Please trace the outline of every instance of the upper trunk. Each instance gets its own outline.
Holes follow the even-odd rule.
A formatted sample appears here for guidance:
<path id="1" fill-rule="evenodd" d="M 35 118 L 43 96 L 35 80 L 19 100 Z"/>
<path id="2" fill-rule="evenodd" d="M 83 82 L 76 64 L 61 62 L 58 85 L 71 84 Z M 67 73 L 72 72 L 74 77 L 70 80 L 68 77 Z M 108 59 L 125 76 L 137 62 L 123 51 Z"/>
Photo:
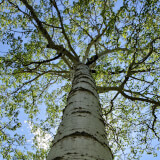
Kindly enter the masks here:
<path id="1" fill-rule="evenodd" d="M 112 160 L 112 155 L 110 150 L 108 146 L 105 131 L 105 127 L 100 106 L 99 97 L 96 91 L 96 86 L 94 81 L 90 73 L 90 70 L 87 65 L 81 64 L 78 64 L 75 69 L 74 76 L 72 84 L 72 88 L 68 96 L 67 104 L 64 110 L 62 121 L 59 127 L 56 135 L 54 139 L 52 147 L 46 160 L 104 160 Z"/>

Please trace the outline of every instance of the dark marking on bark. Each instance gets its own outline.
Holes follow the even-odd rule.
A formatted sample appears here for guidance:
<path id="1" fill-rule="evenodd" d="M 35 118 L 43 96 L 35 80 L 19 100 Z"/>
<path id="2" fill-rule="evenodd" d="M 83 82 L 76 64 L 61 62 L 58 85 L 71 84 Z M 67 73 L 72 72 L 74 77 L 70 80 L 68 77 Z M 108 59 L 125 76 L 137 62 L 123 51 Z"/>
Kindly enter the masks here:
<path id="1" fill-rule="evenodd" d="M 89 73 L 87 73 L 82 70 L 79 70 L 75 72 L 74 78 L 75 78 L 80 75 L 87 75 L 93 79 L 90 73 L 90 71 L 87 72 Z"/>
<path id="2" fill-rule="evenodd" d="M 87 92 L 93 95 L 97 100 L 98 102 L 98 97 L 97 99 L 98 94 L 96 95 L 91 91 L 85 88 L 81 87 L 77 87 L 77 88 L 71 90 L 68 96 L 67 100 L 68 102 L 68 99 L 72 97 L 74 94 L 75 96 L 75 92 L 80 91 L 82 91 Z M 95 92 L 96 92 L 96 91 L 95 90 Z"/>
<path id="3" fill-rule="evenodd" d="M 98 100 L 98 106 L 95 108 L 98 108 L 97 112 L 101 115 L 99 116 L 102 116 L 102 110 L 100 106 L 101 106 L 100 102 Z M 67 108 L 72 104 L 75 102 L 81 102 L 79 101 L 76 101 L 68 103 L 68 105 L 66 105 L 66 106 L 63 110 L 63 114 L 64 116 L 64 113 L 66 109 Z M 80 107 L 80 106 L 77 108 L 74 109 L 84 109 L 84 107 Z M 85 105 L 88 106 L 93 106 L 91 105 Z M 62 115 L 62 117 L 63 120 L 63 116 Z M 67 115 L 68 115 L 68 114 L 67 113 Z"/>
<path id="4" fill-rule="evenodd" d="M 87 74 L 82 74 L 84 75 L 81 74 L 79 74 L 75 76 L 73 82 L 77 80 L 78 79 L 84 78 L 89 80 L 93 83 L 95 84 L 95 82 L 93 78 Z"/>
<path id="5" fill-rule="evenodd" d="M 75 102 L 69 102 L 71 103 L 67 103 L 66 107 L 74 103 Z"/>
<path id="6" fill-rule="evenodd" d="M 79 83 L 82 82 L 88 84 L 96 91 L 96 86 L 94 84 L 87 81 L 81 80 L 82 79 L 77 79 L 75 83 L 74 81 L 74 86 Z"/>
<path id="7" fill-rule="evenodd" d="M 64 113 L 67 107 L 71 105 L 72 104 L 74 103 L 72 102 L 71 102 L 67 104 L 63 110 L 62 111 L 64 116 Z M 63 120 L 63 115 L 62 118 Z"/>
<path id="8" fill-rule="evenodd" d="M 63 136 L 62 138 L 58 140 L 54 143 L 53 142 L 52 147 L 59 142 L 64 139 L 70 137 L 80 137 L 78 136 L 84 137 L 91 138 L 98 142 L 99 143 L 104 147 L 106 147 L 106 145 L 109 150 L 112 156 L 113 159 L 113 155 L 111 150 L 107 143 L 99 141 L 95 136 L 88 133 L 84 131 L 80 132 L 81 131 L 75 131 L 75 132 L 68 135 Z M 52 159 L 55 160 L 63 160 L 62 157 L 55 157 L 58 159 Z M 106 138 L 106 135 L 100 135 L 105 138 Z"/>
<path id="9" fill-rule="evenodd" d="M 99 119 L 103 124 L 105 127 L 105 123 L 103 118 L 99 118 Z"/>
<path id="10" fill-rule="evenodd" d="M 55 158 L 51 160 L 63 160 L 62 157 L 57 157 Z"/>
<path id="11" fill-rule="evenodd" d="M 74 78 L 74 79 L 78 77 L 80 75 L 91 75 L 88 73 L 83 73 L 85 72 L 81 70 L 76 72 L 75 71 Z"/>
<path id="12" fill-rule="evenodd" d="M 104 123 L 103 118 L 100 118 L 99 115 L 102 116 L 100 104 L 98 95 L 96 91 L 96 85 L 94 79 L 92 78 L 90 68 L 84 64 L 79 64 L 75 67 L 74 72 L 74 77 L 72 83 L 75 88 L 72 87 L 67 99 L 67 104 L 63 111 L 64 113 L 66 108 L 67 108 L 68 108 L 67 111 L 65 111 L 69 114 L 63 114 L 66 116 L 62 118 L 66 118 L 70 114 L 78 113 L 78 116 L 83 116 L 87 117 L 96 116 L 93 118 L 97 118 L 97 121 L 99 121 L 99 125 L 102 121 L 104 125 Z M 92 130 L 91 131 L 82 127 L 77 126 L 77 129 L 70 128 L 66 133 L 65 130 L 63 130 L 64 134 L 62 134 L 58 137 L 56 137 L 53 141 L 52 147 L 56 147 L 60 142 L 65 143 L 65 141 L 70 140 L 81 140 L 81 139 L 85 140 L 93 141 L 93 143 L 97 143 L 103 147 L 107 152 L 107 147 L 109 151 L 110 150 L 109 146 L 108 146 L 106 137 L 104 133 L 104 131 L 97 133 L 96 134 L 96 129 L 94 133 L 90 133 Z M 97 105 L 97 109 L 95 109 L 95 112 L 97 112 L 97 114 L 93 114 L 94 110 L 92 109 L 88 110 L 84 108 L 83 107 L 83 103 L 78 106 L 76 106 L 76 102 L 82 102 L 86 101 L 87 96 L 88 96 L 88 98 L 91 98 L 90 106 L 92 107 L 92 105 L 96 108 Z M 65 158 L 64 156 L 58 155 L 52 160 L 64 160 Z M 89 89 L 84 87 L 83 84 L 79 87 L 75 85 L 81 82 L 85 82 L 88 87 L 89 84 Z M 76 97 L 76 99 L 73 99 L 74 97 L 71 97 L 77 95 L 80 93 L 84 99 L 80 100 Z M 62 123 L 64 121 L 62 121 L 60 125 L 61 126 L 62 126 L 62 129 L 65 129 Z M 68 151 L 68 152 L 64 154 L 71 154 L 69 153 L 73 151 Z M 95 157 L 99 160 L 103 160 L 98 157 Z M 94 123 L 92 124 L 91 122 L 91 124 L 94 128 Z M 77 116 L 73 115 L 71 116 L 77 118 L 75 117 Z M 79 153 L 78 152 L 78 148 L 77 151 L 75 154 Z M 96 100 L 92 100 L 93 97 Z M 86 107 L 85 105 L 84 103 L 84 107 Z M 71 107 L 72 108 L 69 108 L 67 107 Z M 86 96 L 87 95 L 84 94 L 89 94 Z M 88 114 L 90 115 L 85 115 Z"/>
<path id="13" fill-rule="evenodd" d="M 104 147 L 106 147 L 106 146 L 110 149 L 107 143 L 104 143 L 100 141 L 94 136 L 84 131 L 81 132 L 77 131 L 75 132 L 65 136 L 58 140 L 54 143 L 53 143 L 52 147 L 57 143 L 62 140 L 69 137 L 80 137 L 78 136 L 84 137 L 91 138 L 98 142 L 99 143 Z"/>
<path id="14" fill-rule="evenodd" d="M 65 154 L 70 155 L 75 154 L 75 155 L 79 153 L 74 152 L 74 153 L 69 152 Z"/>
<path id="15" fill-rule="evenodd" d="M 83 112 L 87 112 L 91 114 L 91 112 L 87 110 L 84 110 L 87 108 L 83 107 L 74 107 L 74 111 L 75 113 L 77 109 L 78 111 Z M 74 102 L 71 103 L 64 108 L 63 110 L 63 114 L 64 116 L 64 113 L 66 109 L 69 105 L 73 103 Z M 85 105 L 88 106 L 93 106 L 91 105 Z M 63 120 L 63 116 L 62 115 L 62 117 Z M 67 113 L 66 115 L 68 115 Z M 98 106 L 98 108 L 99 108 L 99 107 Z M 99 110 L 98 111 L 99 113 Z"/>
<path id="16" fill-rule="evenodd" d="M 82 78 L 86 78 L 90 79 L 95 85 L 95 82 L 91 75 L 85 74 L 80 74 L 75 76 L 73 81 L 78 78 L 78 79 Z"/>
<path id="17" fill-rule="evenodd" d="M 91 114 L 91 112 L 84 110 L 77 110 L 79 111 L 74 111 L 70 114 L 80 113 L 84 113 Z"/>
<path id="18" fill-rule="evenodd" d="M 84 69 L 84 66 L 88 71 L 90 68 L 88 66 L 82 63 L 79 63 L 75 68 L 75 72 L 76 70 L 80 70 Z M 80 66 L 84 65 L 83 66 L 83 67 Z"/>

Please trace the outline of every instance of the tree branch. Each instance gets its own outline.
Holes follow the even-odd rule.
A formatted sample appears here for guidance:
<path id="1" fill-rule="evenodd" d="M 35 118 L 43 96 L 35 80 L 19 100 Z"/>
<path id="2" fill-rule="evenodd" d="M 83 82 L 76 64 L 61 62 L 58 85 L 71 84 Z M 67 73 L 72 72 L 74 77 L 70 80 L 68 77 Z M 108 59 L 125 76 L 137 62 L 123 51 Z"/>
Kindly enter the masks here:
<path id="1" fill-rule="evenodd" d="M 35 27 L 38 28 L 36 24 L 32 21 L 32 17 L 28 14 L 19 8 L 19 6 L 9 0 L 7 1 L 19 11 L 28 17 Z"/>
<path id="2" fill-rule="evenodd" d="M 125 6 L 124 6 L 120 7 L 120 8 L 114 17 L 110 20 L 106 26 L 102 31 L 102 33 L 97 35 L 96 37 L 95 35 L 95 39 L 92 39 L 88 45 L 86 50 L 85 55 L 83 58 L 82 62 L 84 63 L 86 60 L 89 54 L 91 48 L 93 44 L 97 43 L 102 36 L 103 36 L 106 31 L 110 29 L 110 27 L 114 25 L 115 22 L 118 15 Z"/>
<path id="3" fill-rule="evenodd" d="M 24 82 L 22 85 L 10 94 L 14 94 L 16 93 L 26 85 L 33 82 L 34 81 L 36 80 L 43 75 L 48 73 L 54 73 L 55 75 L 62 76 L 63 77 L 63 75 L 60 75 L 61 73 L 71 73 L 69 71 L 52 71 L 52 70 L 49 70 L 42 73 L 39 73 L 38 76 L 35 77 L 36 77 L 28 81 Z M 22 72 L 18 72 L 16 74 L 22 73 Z M 23 72 L 24 73 L 24 72 Z M 66 78 L 66 77 L 65 78 Z"/>
<path id="4" fill-rule="evenodd" d="M 160 37 L 158 37 L 154 39 L 148 44 L 147 45 L 146 47 L 150 45 L 151 45 L 150 51 L 148 53 L 145 57 L 138 62 L 136 62 L 137 65 L 141 64 L 146 61 L 153 52 L 153 43 L 158 39 L 160 39 Z"/>
<path id="5" fill-rule="evenodd" d="M 22 84 L 21 86 L 11 93 L 11 94 L 15 94 L 16 93 L 26 85 L 34 81 L 40 77 L 42 75 L 46 73 L 41 73 L 43 74 L 40 74 L 34 78 Z"/>
<path id="6" fill-rule="evenodd" d="M 64 61 L 71 70 L 72 70 L 72 66 L 69 61 L 64 57 L 66 56 L 63 56 L 63 59 Z"/>
<path id="7" fill-rule="evenodd" d="M 82 62 L 84 63 L 86 60 L 89 54 L 91 48 L 93 44 L 97 43 L 98 41 L 102 36 L 108 28 L 108 26 L 107 26 L 103 29 L 102 33 L 96 36 L 94 40 L 93 38 L 88 45 L 86 51 L 85 52 L 85 56 L 83 58 Z"/>
<path id="8" fill-rule="evenodd" d="M 60 54 L 53 58 L 47 60 L 39 61 L 31 62 L 27 64 L 22 65 L 24 66 L 28 66 L 32 64 L 36 64 L 41 65 L 41 64 L 50 62 L 57 59 L 62 56 L 62 53 L 60 53 Z"/>
<path id="9" fill-rule="evenodd" d="M 42 22 L 42 24 L 43 24 L 50 27 L 59 29 L 63 29 L 60 27 L 49 24 L 45 22 Z"/>
<path id="10" fill-rule="evenodd" d="M 101 53 L 94 55 L 90 58 L 88 60 L 86 64 L 89 65 L 93 63 L 98 59 L 104 55 L 109 54 L 107 53 L 112 53 L 118 51 L 131 51 L 129 49 L 125 48 L 118 48 L 120 47 L 113 49 L 106 49 L 106 50 L 101 52 Z"/>
<path id="11" fill-rule="evenodd" d="M 148 54 L 141 60 L 138 62 L 136 62 L 137 65 L 141 64 L 146 61 L 153 52 L 153 45 L 152 45 L 150 50 Z"/>
<path id="12" fill-rule="evenodd" d="M 33 18 L 36 22 L 40 31 L 41 31 L 43 35 L 48 41 L 48 43 L 52 44 L 54 47 L 55 45 L 47 31 L 43 26 L 42 22 L 39 20 L 33 8 L 27 1 L 28 0 L 19 0 L 23 2 L 23 3 L 30 12 Z"/>
<path id="13" fill-rule="evenodd" d="M 98 57 L 99 58 L 110 53 L 116 52 L 119 51 L 124 51 L 131 52 L 135 49 L 131 48 L 131 49 L 126 48 L 122 48 L 118 47 L 117 48 L 111 49 L 107 49 L 101 52 L 97 55 Z M 135 64 L 140 64 L 144 62 L 153 52 L 153 43 L 158 39 L 160 39 L 160 37 L 158 37 L 156 38 L 150 42 L 150 43 L 146 45 L 146 47 L 141 48 L 143 49 L 136 49 L 139 51 L 145 50 L 147 46 L 152 45 L 150 50 L 148 54 L 141 60 L 139 62 L 135 62 Z M 92 55 L 91 59 L 93 57 Z"/>
<path id="14" fill-rule="evenodd" d="M 92 39 L 94 38 L 88 33 L 88 31 L 86 29 L 82 28 L 82 26 L 77 23 L 73 18 L 71 18 L 72 22 L 73 20 L 75 24 L 79 27 Z"/>
<path id="15" fill-rule="evenodd" d="M 60 22 L 62 28 L 62 32 L 64 36 L 67 41 L 68 45 L 70 49 L 73 53 L 77 60 L 79 60 L 79 57 L 78 56 L 71 45 L 70 41 L 65 31 L 62 18 L 60 12 L 58 8 L 55 0 L 53 0 L 51 1 L 57 12 Z"/>
<path id="16" fill-rule="evenodd" d="M 107 113 L 104 109 L 105 113 L 106 118 L 108 114 L 112 112 L 114 106 L 113 103 L 115 99 L 116 99 L 119 94 L 119 92 L 117 92 L 113 99 L 110 101 L 111 105 L 109 111 Z"/>
<path id="17" fill-rule="evenodd" d="M 154 82 L 150 82 L 143 79 L 143 80 L 140 79 L 136 77 L 130 76 L 130 78 L 132 78 L 136 80 L 146 82 L 144 83 L 149 83 L 150 84 Z"/>
<path id="18" fill-rule="evenodd" d="M 151 103 L 156 105 L 160 106 L 160 102 L 158 100 L 158 102 L 154 100 L 152 100 L 148 98 L 149 99 L 146 98 L 134 97 L 126 94 L 124 90 L 123 90 L 119 87 L 102 87 L 98 86 L 97 89 L 98 92 L 101 93 L 112 91 L 117 91 L 126 98 L 130 99 L 130 100 L 134 101 L 138 100 L 139 101 Z"/>
<path id="19" fill-rule="evenodd" d="M 52 40 L 52 39 L 46 29 L 44 28 L 42 23 L 38 18 L 32 6 L 25 0 L 19 0 L 23 2 L 23 3 L 30 12 L 33 18 L 36 22 L 38 26 L 37 26 L 38 28 L 46 39 L 47 39 L 48 43 L 47 47 L 50 48 L 54 49 L 59 53 L 63 52 L 67 56 L 75 63 L 77 62 L 76 56 L 75 58 L 68 50 L 67 50 L 62 46 L 64 45 L 56 45 Z"/>
<path id="20" fill-rule="evenodd" d="M 126 48 L 122 48 L 118 47 L 119 48 L 110 49 L 106 49 L 106 50 L 99 53 L 98 56 L 99 58 L 103 56 L 103 55 L 107 55 L 106 54 L 115 52 L 120 51 L 132 51 Z"/>
<path id="21" fill-rule="evenodd" d="M 155 125 L 157 118 L 157 117 L 155 113 L 156 107 L 158 106 L 154 105 L 152 107 L 152 114 L 154 118 L 152 125 L 153 130 Z"/>
<path id="22" fill-rule="evenodd" d="M 133 73 L 131 72 L 133 65 L 134 67 L 135 61 L 135 57 L 136 51 L 133 55 L 133 59 L 131 63 L 129 65 L 127 73 L 124 80 L 120 86 L 118 87 L 122 89 L 123 89 L 125 84 L 126 84 L 130 77 L 130 75 Z"/>
<path id="23" fill-rule="evenodd" d="M 120 92 L 124 97 L 129 99 L 133 101 L 137 101 L 136 100 L 140 101 L 147 102 L 160 106 L 160 102 L 159 102 L 152 100 L 143 98 L 135 97 L 130 96 L 125 93 L 126 92 L 121 91 Z"/>

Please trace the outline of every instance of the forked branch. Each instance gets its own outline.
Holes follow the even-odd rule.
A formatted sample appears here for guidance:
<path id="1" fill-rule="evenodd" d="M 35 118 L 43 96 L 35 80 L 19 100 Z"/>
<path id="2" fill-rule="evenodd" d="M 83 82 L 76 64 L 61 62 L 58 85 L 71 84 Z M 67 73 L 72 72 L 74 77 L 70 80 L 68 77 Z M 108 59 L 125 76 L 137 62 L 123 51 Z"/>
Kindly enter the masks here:
<path id="1" fill-rule="evenodd" d="M 97 90 L 99 93 L 103 93 L 111 91 L 117 91 L 124 97 L 133 101 L 139 101 L 146 102 L 160 106 L 160 102 L 158 101 L 153 100 L 149 98 L 145 98 L 133 96 L 131 96 L 125 93 L 125 91 L 119 87 L 105 87 L 97 86 Z"/>
<path id="2" fill-rule="evenodd" d="M 75 63 L 78 61 L 76 57 L 71 54 L 68 50 L 63 47 L 63 45 L 57 45 L 53 42 L 51 37 L 43 25 L 43 22 L 40 21 L 35 12 L 32 6 L 25 0 L 19 0 L 23 2 L 23 3 L 30 12 L 33 19 L 36 21 L 37 25 L 38 28 L 46 39 L 47 39 L 48 43 L 47 47 L 50 48 L 51 48 L 57 51 L 57 53 L 61 53 L 61 52 L 65 54 L 66 54 L 67 58 L 68 56 L 72 62 Z"/>
<path id="3" fill-rule="evenodd" d="M 56 1 L 54 0 L 51 1 L 51 2 L 55 8 L 57 12 L 60 22 L 62 30 L 62 32 L 68 44 L 68 46 L 78 61 L 79 58 L 75 51 L 74 50 L 67 35 L 65 30 L 62 17 L 57 5 Z"/>

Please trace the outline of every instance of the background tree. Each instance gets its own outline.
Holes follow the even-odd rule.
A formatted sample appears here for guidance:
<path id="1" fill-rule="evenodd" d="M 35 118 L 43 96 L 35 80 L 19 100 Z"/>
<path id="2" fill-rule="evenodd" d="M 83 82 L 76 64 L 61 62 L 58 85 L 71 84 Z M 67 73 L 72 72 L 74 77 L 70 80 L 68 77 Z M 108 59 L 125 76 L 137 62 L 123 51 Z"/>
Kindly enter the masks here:
<path id="1" fill-rule="evenodd" d="M 8 48 L 6 53 L 1 52 L 0 65 L 1 76 L 0 109 L 0 142 L 1 148 L 0 152 L 4 159 L 12 159 L 16 157 L 20 159 L 32 159 L 39 158 L 44 159 L 46 152 L 43 148 L 38 148 L 36 135 L 33 142 L 34 152 L 26 151 L 27 146 L 26 137 L 19 132 L 22 126 L 21 113 L 28 116 L 28 123 L 31 124 L 33 133 L 39 128 L 43 132 L 42 137 L 45 132 L 53 134 L 53 129 L 59 122 L 58 120 L 65 105 L 66 100 L 66 96 L 71 86 L 71 76 L 74 65 L 80 62 L 88 65 L 92 71 L 92 75 L 95 79 L 101 102 L 103 115 L 105 121 L 108 138 L 111 148 L 115 157 L 125 159 L 139 159 L 142 154 L 145 153 L 156 155 L 159 149 L 160 134 L 160 118 L 158 117 L 160 105 L 160 96 L 159 89 L 160 83 L 158 78 L 160 74 L 159 51 L 158 45 L 160 37 L 159 28 L 159 2 L 156 0 L 149 1 L 143 0 L 128 0 L 124 1 L 104 0 L 87 0 L 83 1 L 55 0 L 1 0 L 0 5 L 0 31 L 1 43 Z M 46 110 L 46 117 L 38 113 L 44 113 Z M 156 144 L 152 142 L 156 139 Z"/>

